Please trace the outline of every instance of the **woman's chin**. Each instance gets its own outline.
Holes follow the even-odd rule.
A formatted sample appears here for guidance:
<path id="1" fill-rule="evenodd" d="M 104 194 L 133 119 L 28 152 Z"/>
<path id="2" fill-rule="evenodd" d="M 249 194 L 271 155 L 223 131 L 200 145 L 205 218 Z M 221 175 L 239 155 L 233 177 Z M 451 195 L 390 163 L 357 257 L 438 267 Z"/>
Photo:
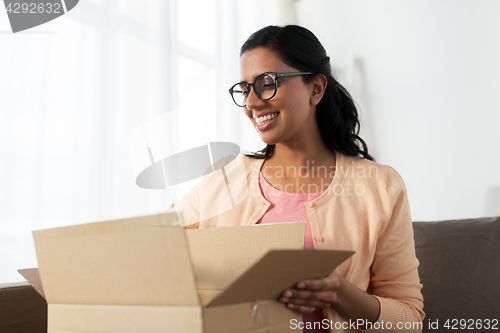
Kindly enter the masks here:
<path id="1" fill-rule="evenodd" d="M 260 134 L 261 138 L 261 139 L 265 144 L 270 145 L 274 145 L 278 143 L 280 141 L 275 138 L 271 138 L 270 136 Z"/>

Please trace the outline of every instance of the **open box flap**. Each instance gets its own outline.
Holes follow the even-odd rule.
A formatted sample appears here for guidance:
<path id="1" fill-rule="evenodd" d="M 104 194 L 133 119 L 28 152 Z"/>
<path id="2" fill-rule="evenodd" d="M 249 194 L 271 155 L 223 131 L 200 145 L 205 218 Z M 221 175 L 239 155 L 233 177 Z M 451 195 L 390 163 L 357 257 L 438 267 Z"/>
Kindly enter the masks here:
<path id="1" fill-rule="evenodd" d="M 178 218 L 175 210 L 169 209 L 163 213 L 154 215 L 119 219 L 110 221 L 93 223 L 81 225 L 72 226 L 64 228 L 60 228 L 52 229 L 55 234 L 60 233 L 67 236 L 74 234 L 81 234 L 83 229 L 86 234 L 109 232 L 139 228 L 147 226 L 171 226 L 178 225 Z M 43 287 L 39 273 L 38 268 L 30 268 L 26 269 L 19 269 L 18 271 L 44 299 L 45 297 Z"/>
<path id="2" fill-rule="evenodd" d="M 203 229 L 186 231 L 191 258 L 196 277 L 197 286 L 203 305 L 208 303 L 225 289 L 267 253 L 271 250 L 298 249 L 304 249 L 305 222 L 298 222 L 294 223 L 283 223 L 260 225 Z"/>
<path id="3" fill-rule="evenodd" d="M 355 252 L 349 251 L 319 250 L 275 250 L 270 252 L 266 255 L 209 304 L 209 306 L 218 306 L 246 302 L 252 302 L 258 300 L 278 298 L 281 293 L 286 289 L 292 287 L 300 280 L 324 277 L 330 273 L 339 265 Z"/>
<path id="4" fill-rule="evenodd" d="M 175 210 L 170 209 L 163 213 L 152 215 L 118 219 L 109 221 L 81 224 L 49 229 L 39 230 L 40 231 L 50 233 L 51 237 L 67 237 L 85 235 L 109 233 L 135 229 L 151 226 L 179 226 L 178 216 Z"/>
<path id="5" fill-rule="evenodd" d="M 43 292 L 43 286 L 39 275 L 38 268 L 30 268 L 28 269 L 19 269 L 18 271 L 30 284 L 45 300 L 44 290 Z"/>
<path id="6" fill-rule="evenodd" d="M 78 304 L 139 305 L 198 305 L 199 301 L 187 246 L 184 229 L 180 227 L 153 226 L 140 228 L 136 225 L 129 227 L 130 221 L 119 222 L 113 221 L 88 225 L 33 231 L 40 275 L 46 298 L 49 304 Z"/>

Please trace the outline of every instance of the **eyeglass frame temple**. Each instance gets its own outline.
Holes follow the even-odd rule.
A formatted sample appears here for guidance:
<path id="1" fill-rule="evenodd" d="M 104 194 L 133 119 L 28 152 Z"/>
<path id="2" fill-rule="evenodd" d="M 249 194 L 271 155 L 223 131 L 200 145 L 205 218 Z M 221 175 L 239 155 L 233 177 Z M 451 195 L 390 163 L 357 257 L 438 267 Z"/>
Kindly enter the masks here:
<path id="1" fill-rule="evenodd" d="M 277 79 L 281 77 L 288 77 L 299 76 L 312 75 L 315 73 L 309 72 L 298 72 L 278 73 L 274 73 L 270 72 L 268 73 L 264 73 L 260 75 L 270 75 L 274 74 L 275 76 L 274 81 L 275 85 L 275 89 L 273 95 L 270 97 L 266 99 L 262 99 L 259 95 L 261 94 L 254 89 L 254 90 L 260 99 L 265 101 L 268 100 L 272 99 L 277 93 L 278 88 L 278 84 Z"/>
<path id="2" fill-rule="evenodd" d="M 284 77 L 299 76 L 309 75 L 313 75 L 315 73 L 309 72 L 290 72 L 286 73 L 263 73 L 266 74 L 276 74 L 276 79 L 280 77 Z"/>

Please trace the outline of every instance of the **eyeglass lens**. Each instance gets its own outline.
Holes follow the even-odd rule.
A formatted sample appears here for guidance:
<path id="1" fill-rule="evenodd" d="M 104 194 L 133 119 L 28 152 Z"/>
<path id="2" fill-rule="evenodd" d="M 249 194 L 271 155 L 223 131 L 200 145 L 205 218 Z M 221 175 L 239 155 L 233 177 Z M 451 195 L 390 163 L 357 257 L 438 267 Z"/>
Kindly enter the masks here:
<path id="1" fill-rule="evenodd" d="M 266 100 L 272 98 L 276 92 L 276 86 L 274 78 L 269 75 L 266 74 L 259 76 L 253 85 L 253 88 L 257 94 L 261 99 Z M 240 106 L 245 106 L 246 104 L 249 92 L 249 87 L 242 84 L 237 84 L 233 89 L 232 94 L 235 102 Z"/>

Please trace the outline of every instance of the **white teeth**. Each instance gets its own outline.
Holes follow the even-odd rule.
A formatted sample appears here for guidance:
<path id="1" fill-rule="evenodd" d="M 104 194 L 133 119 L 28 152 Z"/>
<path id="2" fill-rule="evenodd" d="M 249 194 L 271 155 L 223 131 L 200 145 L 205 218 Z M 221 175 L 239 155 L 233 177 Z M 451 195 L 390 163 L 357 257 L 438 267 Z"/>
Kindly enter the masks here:
<path id="1" fill-rule="evenodd" d="M 269 114 L 261 117 L 255 118 L 258 125 L 261 125 L 268 122 L 270 120 L 274 118 L 279 114 L 277 113 L 273 114 Z"/>

